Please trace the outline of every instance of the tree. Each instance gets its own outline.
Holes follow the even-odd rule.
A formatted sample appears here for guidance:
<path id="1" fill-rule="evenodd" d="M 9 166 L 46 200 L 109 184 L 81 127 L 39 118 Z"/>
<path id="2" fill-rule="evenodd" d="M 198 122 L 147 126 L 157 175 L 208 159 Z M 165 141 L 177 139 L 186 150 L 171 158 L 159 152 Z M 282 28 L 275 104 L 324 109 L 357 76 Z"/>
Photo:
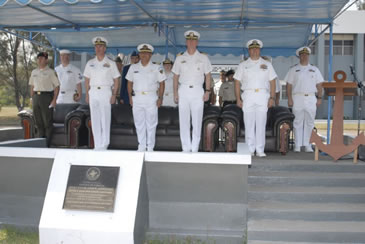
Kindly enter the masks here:
<path id="1" fill-rule="evenodd" d="M 359 0 L 359 2 L 358 0 L 356 4 L 358 9 L 361 10 L 365 10 L 365 0 Z"/>
<path id="2" fill-rule="evenodd" d="M 8 30 L 18 35 L 14 35 L 4 32 L 0 32 L 0 86 L 7 91 L 6 95 L 12 98 L 13 102 L 12 104 L 15 104 L 19 111 L 25 107 L 29 97 L 29 92 L 28 83 L 32 70 L 36 67 L 35 58 L 41 47 L 37 45 L 19 37 L 20 36 L 24 36 L 28 33 L 12 30 Z M 48 43 L 43 35 L 37 35 L 35 40 Z"/>

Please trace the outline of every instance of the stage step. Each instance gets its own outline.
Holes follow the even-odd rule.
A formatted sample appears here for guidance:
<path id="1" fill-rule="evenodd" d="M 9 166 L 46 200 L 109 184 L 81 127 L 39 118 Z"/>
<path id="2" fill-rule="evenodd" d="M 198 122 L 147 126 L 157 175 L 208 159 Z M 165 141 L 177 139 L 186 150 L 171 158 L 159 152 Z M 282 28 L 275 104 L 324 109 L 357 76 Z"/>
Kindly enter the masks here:
<path id="1" fill-rule="evenodd" d="M 151 228 L 147 231 L 146 236 L 147 240 L 153 243 L 156 241 L 156 243 L 204 243 L 211 244 L 216 243 L 242 244 L 243 234 L 242 236 L 242 231 L 230 231 L 209 229 L 201 230 L 197 230 L 188 229 L 190 230 L 178 229 L 169 229 L 165 228 L 163 229 Z"/>
<path id="2" fill-rule="evenodd" d="M 365 187 L 365 182 L 364 173 L 346 173 L 337 172 L 333 173 L 321 172 L 313 172 L 283 171 L 264 171 L 254 170 L 250 171 L 249 185 L 264 185 L 287 186 L 309 186 L 342 187 Z"/>
<path id="3" fill-rule="evenodd" d="M 265 159 L 254 159 L 253 164 L 248 173 L 249 179 L 248 238 L 248 244 L 282 244 L 286 243 L 301 244 L 355 243 L 365 243 L 365 165 L 360 163 L 356 165 L 348 162 L 333 163 L 329 161 L 323 162 L 317 162 L 309 160 L 279 160 Z"/>

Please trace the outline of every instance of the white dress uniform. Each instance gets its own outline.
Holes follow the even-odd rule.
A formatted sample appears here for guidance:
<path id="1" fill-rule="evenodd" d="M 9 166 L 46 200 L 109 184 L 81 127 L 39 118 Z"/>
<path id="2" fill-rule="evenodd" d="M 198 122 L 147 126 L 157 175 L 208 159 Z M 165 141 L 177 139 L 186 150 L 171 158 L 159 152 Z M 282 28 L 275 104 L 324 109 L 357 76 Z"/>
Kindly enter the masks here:
<path id="1" fill-rule="evenodd" d="M 132 64 L 126 76 L 127 81 L 133 82 L 133 89 L 134 93 L 133 100 L 133 117 L 137 133 L 138 143 L 138 151 L 146 151 L 144 150 L 153 151 L 155 144 L 156 129 L 158 122 L 158 109 L 157 105 L 158 95 L 159 83 L 164 81 L 166 77 L 161 66 L 160 66 L 151 62 L 146 66 L 142 66 L 141 61 L 136 64 Z"/>
<path id="2" fill-rule="evenodd" d="M 187 51 L 176 58 L 172 71 L 174 74 L 179 75 L 179 87 L 178 92 L 179 100 L 178 104 L 179 108 L 179 115 L 180 135 L 183 152 L 197 152 L 199 148 L 201 133 L 204 104 L 204 91 L 203 86 L 205 77 L 204 76 L 212 71 L 212 67 L 207 55 L 201 54 L 197 49 L 193 55 L 189 55 Z M 191 140 L 190 131 L 191 127 L 190 120 L 193 128 L 192 136 Z"/>
<path id="3" fill-rule="evenodd" d="M 245 128 L 245 139 L 251 153 L 264 153 L 265 143 L 265 136 L 268 105 L 268 101 L 270 97 L 270 81 L 277 77 L 276 73 L 270 62 L 260 58 L 257 60 L 253 60 L 250 58 L 240 64 L 233 78 L 240 81 L 243 92 L 241 96 L 243 103 L 243 116 Z"/>
<path id="4" fill-rule="evenodd" d="M 84 76 L 90 79 L 89 102 L 93 136 L 94 138 L 95 149 L 107 149 L 110 142 L 111 107 L 110 101 L 112 94 L 112 87 L 114 83 L 113 79 L 120 77 L 120 75 L 116 63 L 105 56 L 102 61 L 98 61 L 97 56 L 87 62 L 84 72 Z"/>
<path id="5" fill-rule="evenodd" d="M 294 124 L 295 147 L 310 146 L 309 140 L 310 142 L 311 133 L 314 127 L 314 123 L 316 111 L 316 104 L 317 100 L 315 96 L 317 89 L 316 85 L 323 82 L 324 80 L 318 68 L 310 64 L 304 66 L 297 64 L 290 68 L 284 80 L 286 82 L 292 85 L 293 105 L 293 114 L 295 115 Z"/>
<path id="6" fill-rule="evenodd" d="M 80 69 L 75 66 L 69 63 L 66 67 L 61 64 L 55 68 L 58 78 L 60 82 L 60 91 L 56 102 L 57 104 L 66 103 L 77 103 L 75 102 L 73 97 L 74 95 L 77 91 L 77 84 L 81 83 L 83 79 Z"/>
<path id="7" fill-rule="evenodd" d="M 177 105 L 174 100 L 173 87 L 173 74 L 172 72 L 168 73 L 165 72 L 166 77 L 165 84 L 165 89 L 163 98 L 163 102 L 162 106 L 169 106 L 176 107 Z"/>
<path id="8" fill-rule="evenodd" d="M 277 93 L 281 92 L 281 84 L 279 78 L 276 78 L 275 81 L 276 86 L 275 87 L 275 93 Z"/>

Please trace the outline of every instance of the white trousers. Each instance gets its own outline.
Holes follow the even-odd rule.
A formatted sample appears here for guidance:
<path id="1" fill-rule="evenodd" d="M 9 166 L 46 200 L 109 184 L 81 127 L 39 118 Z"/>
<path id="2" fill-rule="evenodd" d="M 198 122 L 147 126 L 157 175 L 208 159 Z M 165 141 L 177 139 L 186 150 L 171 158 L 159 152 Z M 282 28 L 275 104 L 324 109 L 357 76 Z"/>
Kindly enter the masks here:
<path id="1" fill-rule="evenodd" d="M 265 141 L 266 126 L 267 118 L 268 102 L 269 94 L 266 92 L 260 92 L 246 91 L 242 94 L 243 108 L 243 115 L 245 130 L 245 141 L 248 145 L 249 151 L 252 153 L 256 151 L 258 153 L 263 153 L 265 146 L 266 139 Z"/>
<path id="2" fill-rule="evenodd" d="M 156 129 L 158 122 L 158 108 L 156 103 L 157 99 L 156 93 L 150 93 L 152 94 L 141 95 L 139 94 L 133 97 L 133 109 L 132 107 L 134 122 L 136 128 L 138 143 L 138 151 L 146 151 L 146 147 L 148 151 L 153 151 L 155 144 Z"/>
<path id="3" fill-rule="evenodd" d="M 93 137 L 94 137 L 94 149 L 99 150 L 103 149 L 107 149 L 110 142 L 110 136 L 111 114 L 111 106 L 110 101 L 112 93 L 111 87 L 104 86 L 99 89 L 95 87 L 91 87 L 89 91 L 89 100 L 91 120 Z"/>
<path id="4" fill-rule="evenodd" d="M 178 102 L 179 110 L 179 118 L 180 132 L 180 136 L 182 147 L 183 152 L 198 152 L 199 148 L 200 141 L 201 135 L 203 114 L 204 104 L 204 91 L 202 87 L 198 87 L 190 88 L 187 86 L 181 85 L 178 90 L 179 98 L 179 104 Z M 192 138 L 190 133 L 191 131 L 191 124 L 193 129 L 192 134 Z"/>
<path id="5" fill-rule="evenodd" d="M 163 102 L 162 106 L 167 106 L 176 107 L 177 105 L 174 101 L 174 97 L 173 93 L 169 93 L 167 94 L 165 93 L 163 97 Z"/>
<path id="6" fill-rule="evenodd" d="M 75 92 L 71 91 L 66 91 L 64 94 L 60 92 L 59 91 L 59 95 L 58 95 L 56 103 L 58 104 L 69 103 L 77 103 L 79 102 L 75 102 L 73 98 Z"/>
<path id="7" fill-rule="evenodd" d="M 293 113 L 295 117 L 293 125 L 294 127 L 295 147 L 308 146 L 310 145 L 310 139 L 312 131 L 314 127 L 314 124 L 316 112 L 316 97 L 313 95 L 308 96 L 300 95 L 293 95 Z"/>

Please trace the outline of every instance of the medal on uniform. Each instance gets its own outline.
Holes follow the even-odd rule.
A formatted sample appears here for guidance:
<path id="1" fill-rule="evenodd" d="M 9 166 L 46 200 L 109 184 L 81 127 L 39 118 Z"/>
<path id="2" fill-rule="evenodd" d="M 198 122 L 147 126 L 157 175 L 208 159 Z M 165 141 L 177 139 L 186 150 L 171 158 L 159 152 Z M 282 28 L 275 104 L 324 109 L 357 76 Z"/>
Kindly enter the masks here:
<path id="1" fill-rule="evenodd" d="M 267 65 L 263 64 L 260 66 L 261 69 L 266 70 L 267 69 Z"/>
<path id="2" fill-rule="evenodd" d="M 109 68 L 110 67 L 109 63 L 106 63 L 102 66 L 105 67 Z"/>

